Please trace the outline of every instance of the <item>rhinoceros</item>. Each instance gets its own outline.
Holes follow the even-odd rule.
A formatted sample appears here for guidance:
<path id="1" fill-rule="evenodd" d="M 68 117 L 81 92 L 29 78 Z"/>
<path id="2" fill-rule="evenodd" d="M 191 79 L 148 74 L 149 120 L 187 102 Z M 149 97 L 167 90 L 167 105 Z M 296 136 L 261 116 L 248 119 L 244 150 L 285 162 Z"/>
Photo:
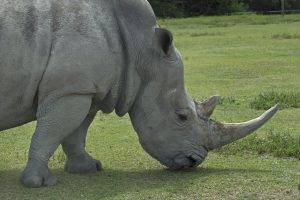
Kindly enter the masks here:
<path id="1" fill-rule="evenodd" d="M 243 137 L 254 131 L 271 118 L 278 109 L 276 105 L 256 119 L 242 123 L 231 124 L 212 121 L 210 117 L 220 97 L 213 96 L 201 102 L 194 101 L 184 87 L 183 64 L 179 51 L 174 47 L 172 33 L 157 24 L 155 15 L 147 0 L 1 0 L 0 17 L 0 130 L 9 129 L 36 120 L 37 124 L 31 142 L 27 163 L 20 180 L 26 187 L 37 187 L 55 185 L 56 179 L 48 168 L 48 160 L 60 144 L 67 157 L 65 171 L 72 173 L 98 172 L 102 168 L 100 162 L 89 155 L 85 150 L 85 142 L 88 128 L 98 111 L 109 113 L 115 111 L 118 116 L 129 115 L 142 147 L 153 157 L 169 168 L 176 170 L 196 167 L 204 160 L 210 150 L 217 148 Z"/>

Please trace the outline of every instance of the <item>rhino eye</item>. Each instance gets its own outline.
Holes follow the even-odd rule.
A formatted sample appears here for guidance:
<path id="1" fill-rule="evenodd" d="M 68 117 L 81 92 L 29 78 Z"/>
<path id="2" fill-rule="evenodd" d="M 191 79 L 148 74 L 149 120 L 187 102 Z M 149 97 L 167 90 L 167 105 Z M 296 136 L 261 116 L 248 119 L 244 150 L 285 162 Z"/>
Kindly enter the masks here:
<path id="1" fill-rule="evenodd" d="M 175 111 L 177 120 L 178 120 L 178 122 L 182 123 L 188 121 L 189 119 L 190 114 L 190 110 L 188 109 L 179 109 Z"/>
<path id="2" fill-rule="evenodd" d="M 178 119 L 181 121 L 187 121 L 188 118 L 187 115 L 183 114 L 176 114 L 178 115 Z"/>

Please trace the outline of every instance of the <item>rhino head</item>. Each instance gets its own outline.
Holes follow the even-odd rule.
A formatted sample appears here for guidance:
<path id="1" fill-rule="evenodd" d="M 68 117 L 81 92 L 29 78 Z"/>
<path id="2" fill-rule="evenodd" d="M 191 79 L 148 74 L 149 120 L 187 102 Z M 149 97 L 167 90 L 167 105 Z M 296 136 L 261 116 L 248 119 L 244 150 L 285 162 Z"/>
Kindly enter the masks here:
<path id="1" fill-rule="evenodd" d="M 115 110 L 118 116 L 122 116 L 128 112 L 135 130 L 138 134 L 141 145 L 150 155 L 158 160 L 164 165 L 172 169 L 177 169 L 192 168 L 197 166 L 202 163 L 210 150 L 220 147 L 243 137 L 256 130 L 272 117 L 278 109 L 278 104 L 256 119 L 244 123 L 230 124 L 217 122 L 209 119 L 220 98 L 216 96 L 211 97 L 201 102 L 194 101 L 187 92 L 184 85 L 184 71 L 182 59 L 180 54 L 173 44 L 173 36 L 171 32 L 157 25 L 156 18 L 150 5 L 147 1 L 143 1 L 127 0 L 128 1 L 119 1 L 115 6 L 118 16 L 118 23 L 122 39 L 125 55 L 124 75 L 122 83 L 121 93 Z"/>
<path id="2" fill-rule="evenodd" d="M 219 96 L 213 96 L 201 102 L 194 101 L 184 88 L 183 64 L 181 56 L 173 44 L 173 35 L 167 30 L 159 27 L 155 27 L 152 47 L 147 50 L 147 57 L 137 72 L 141 78 L 139 90 L 134 102 L 129 112 L 134 128 L 138 134 L 141 145 L 150 155 L 158 160 L 164 165 L 172 169 L 179 169 L 192 168 L 197 166 L 203 162 L 209 151 L 227 144 L 246 136 L 260 127 L 273 116 L 278 109 L 278 105 L 265 112 L 262 116 L 244 123 L 221 123 L 209 119 L 220 98 Z"/>

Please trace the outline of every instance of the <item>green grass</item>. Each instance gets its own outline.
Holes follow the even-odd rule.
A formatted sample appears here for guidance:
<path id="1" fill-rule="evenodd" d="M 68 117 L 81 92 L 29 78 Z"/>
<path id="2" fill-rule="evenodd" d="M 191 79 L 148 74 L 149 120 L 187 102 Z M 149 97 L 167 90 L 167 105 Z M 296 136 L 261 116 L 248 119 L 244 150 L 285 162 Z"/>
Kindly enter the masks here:
<path id="1" fill-rule="evenodd" d="M 200 99 L 217 94 L 223 96 L 220 104 L 211 118 L 221 121 L 232 122 L 239 122 L 251 119 L 261 114 L 262 110 L 279 100 L 288 105 L 278 112 L 272 120 L 254 134 L 219 150 L 210 153 L 206 161 L 196 171 L 171 172 L 167 170 L 143 151 L 139 144 L 128 117 L 118 118 L 113 114 L 107 115 L 99 114 L 90 128 L 87 144 L 88 151 L 95 157 L 101 160 L 105 170 L 99 174 L 89 175 L 71 175 L 63 172 L 65 157 L 60 148 L 48 164 L 59 180 L 58 185 L 50 188 L 30 189 L 22 187 L 18 180 L 21 172 L 26 163 L 28 147 L 35 123 L 1 132 L 0 137 L 0 199 L 154 199 L 292 199 L 300 199 L 299 187 L 300 181 L 299 143 L 300 127 L 300 109 L 295 106 L 291 106 L 293 101 L 299 102 L 296 94 L 300 94 L 300 40 L 298 36 L 300 31 L 300 15 L 271 16 L 241 15 L 239 16 L 211 17 L 204 17 L 170 20 L 160 20 L 160 24 L 169 28 L 174 34 L 174 42 L 183 55 L 185 66 L 185 83 L 191 95 L 196 99 Z M 267 102 L 268 106 L 259 108 L 251 107 L 251 103 L 256 101 L 259 106 Z"/>

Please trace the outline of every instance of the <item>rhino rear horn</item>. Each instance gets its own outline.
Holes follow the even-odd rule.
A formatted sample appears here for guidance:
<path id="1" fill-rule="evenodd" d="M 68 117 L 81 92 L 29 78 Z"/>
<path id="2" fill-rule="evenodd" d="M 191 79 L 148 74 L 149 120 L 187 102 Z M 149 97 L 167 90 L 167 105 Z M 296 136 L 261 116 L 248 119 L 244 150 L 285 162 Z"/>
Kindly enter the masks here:
<path id="1" fill-rule="evenodd" d="M 216 106 L 219 102 L 221 98 L 220 96 L 212 96 L 200 102 L 196 101 L 195 102 L 196 107 L 197 111 L 198 117 L 208 119 L 212 114 Z"/>
<path id="2" fill-rule="evenodd" d="M 210 136 L 211 144 L 208 145 L 208 149 L 211 150 L 225 145 L 244 137 L 258 129 L 260 127 L 268 121 L 277 112 L 279 108 L 279 104 L 278 104 L 268 110 L 259 117 L 250 121 L 242 123 L 223 123 L 212 121 L 209 122 Z"/>

